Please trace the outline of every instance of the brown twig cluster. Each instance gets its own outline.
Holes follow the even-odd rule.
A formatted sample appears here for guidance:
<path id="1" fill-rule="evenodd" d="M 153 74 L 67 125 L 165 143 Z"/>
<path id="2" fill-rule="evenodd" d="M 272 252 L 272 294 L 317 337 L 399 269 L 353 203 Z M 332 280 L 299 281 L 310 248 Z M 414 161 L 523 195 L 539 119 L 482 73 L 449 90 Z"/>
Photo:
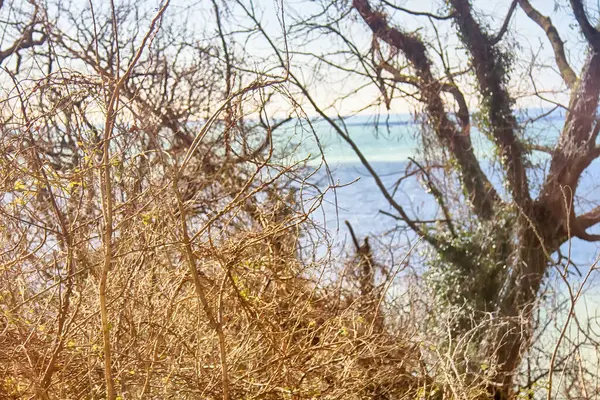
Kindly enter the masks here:
<path id="1" fill-rule="evenodd" d="M 600 221 L 598 206 L 576 207 L 576 189 L 583 171 L 598 157 L 598 35 L 580 1 L 571 0 L 571 10 L 591 50 L 578 79 L 565 54 L 564 44 L 552 22 L 524 0 L 510 2 L 497 34 L 491 35 L 468 0 L 448 0 L 445 15 L 410 10 L 391 1 L 319 2 L 324 9 L 306 18 L 277 2 L 273 22 L 262 17 L 253 1 L 209 2 L 207 27 L 199 27 L 185 18 L 194 6 L 127 1 L 67 6 L 30 1 L 20 7 L 0 1 L 5 28 L 0 49 L 0 284 L 0 399 L 459 399 L 562 397 L 592 399 L 600 392 L 594 372 L 600 347 L 593 316 L 584 321 L 577 311 L 597 265 L 593 264 L 579 282 L 574 282 L 572 254 L 563 255 L 560 247 L 574 239 L 599 240 L 590 230 Z M 381 255 L 399 249 L 377 237 L 360 237 L 347 222 L 351 240 L 344 258 L 312 217 L 328 192 L 337 190 L 323 153 L 316 156 L 331 185 L 315 185 L 315 169 L 296 157 L 295 133 L 308 130 L 322 151 L 318 128 L 306 112 L 313 112 L 353 149 L 390 206 L 389 214 L 413 232 L 414 245 L 402 249 L 402 260 L 384 260 Z M 369 81 L 389 108 L 396 97 L 413 99 L 420 109 L 421 141 L 432 146 L 421 159 L 412 158 L 393 189 L 387 187 L 344 123 L 315 94 L 322 69 Z M 509 52 L 501 43 L 511 32 L 511 18 L 521 10 L 546 33 L 572 102 L 557 146 L 525 145 L 509 88 Z M 403 182 L 419 179 L 440 209 L 435 218 L 421 219 L 396 199 Z M 472 146 L 472 125 L 488 133 L 506 181 L 505 194 L 492 180 Z M 385 9 L 433 21 L 441 65 L 436 64 L 434 46 L 418 34 L 396 27 Z M 452 67 L 435 24 L 450 20 L 469 56 L 465 64 Z M 552 156 L 537 198 L 531 191 L 529 150 L 542 149 Z M 291 50 L 291 41 L 308 34 L 296 48 L 303 48 L 322 31 L 345 49 L 326 54 Z M 468 96 L 459 84 L 468 74 L 483 103 L 478 122 L 470 115 Z M 373 36 L 364 49 L 342 30 L 352 24 Z M 294 65 L 294 57 L 317 63 L 314 68 Z M 548 276 L 555 276 L 562 289 L 554 293 Z M 425 251 L 430 260 L 418 260 L 417 251 Z M 254 55 L 247 45 L 260 43 Z M 354 59 L 356 70 L 345 65 Z"/>

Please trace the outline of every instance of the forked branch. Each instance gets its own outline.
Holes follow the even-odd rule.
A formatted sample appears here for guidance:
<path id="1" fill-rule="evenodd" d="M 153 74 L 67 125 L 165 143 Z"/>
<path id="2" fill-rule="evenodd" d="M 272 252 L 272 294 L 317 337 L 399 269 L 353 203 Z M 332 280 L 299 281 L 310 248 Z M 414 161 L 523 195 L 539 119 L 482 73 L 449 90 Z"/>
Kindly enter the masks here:
<path id="1" fill-rule="evenodd" d="M 20 52 L 20 51 L 38 46 L 44 43 L 47 39 L 47 35 L 42 26 L 42 19 L 39 17 L 40 9 L 38 5 L 34 3 L 34 9 L 31 16 L 31 20 L 23 30 L 20 36 L 16 38 L 12 44 L 7 48 L 3 50 L 0 50 L 0 64 L 9 57 Z M 0 1 L 0 10 L 4 4 Z"/>
<path id="2" fill-rule="evenodd" d="M 459 131 L 449 117 L 440 94 L 444 88 L 443 84 L 433 76 L 431 69 L 431 63 L 427 55 L 426 47 L 420 39 L 413 35 L 409 35 L 396 28 L 392 27 L 388 24 L 384 15 L 373 10 L 367 0 L 354 0 L 353 5 L 376 37 L 404 54 L 415 70 L 415 80 L 422 94 L 425 107 L 431 125 L 440 142 L 449 150 L 461 170 L 461 178 L 467 195 L 472 202 L 474 211 L 480 218 L 489 219 L 493 217 L 495 206 L 500 200 L 495 190 L 483 172 L 474 154 L 470 136 L 464 132 Z"/>

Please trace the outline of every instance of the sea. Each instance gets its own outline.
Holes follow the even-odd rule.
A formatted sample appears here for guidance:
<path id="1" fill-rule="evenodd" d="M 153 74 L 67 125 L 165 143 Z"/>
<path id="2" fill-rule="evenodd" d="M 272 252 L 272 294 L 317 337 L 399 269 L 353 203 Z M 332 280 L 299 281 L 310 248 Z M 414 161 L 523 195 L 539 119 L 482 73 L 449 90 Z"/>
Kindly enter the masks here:
<path id="1" fill-rule="evenodd" d="M 346 227 L 344 222 L 349 221 L 359 236 L 376 238 L 391 233 L 402 224 L 391 216 L 394 212 L 353 149 L 327 122 L 320 118 L 309 122 L 297 121 L 286 129 L 284 146 L 295 160 L 307 159 L 309 166 L 318 171 L 308 180 L 322 191 L 326 191 L 321 209 L 314 213 L 313 220 L 325 229 L 332 236 L 345 236 Z M 398 185 L 398 181 L 406 172 L 410 159 L 422 160 L 421 124 L 415 121 L 411 115 L 389 115 L 385 117 L 377 116 L 357 116 L 336 120 L 344 128 L 377 173 L 388 190 L 395 193 L 394 199 L 413 217 L 421 220 L 434 218 L 439 212 L 436 202 L 416 175 L 405 179 Z M 564 122 L 564 113 L 559 110 L 525 110 L 518 116 L 523 128 L 520 133 L 525 141 L 534 141 L 550 147 L 556 144 Z M 576 213 L 582 213 L 600 204 L 600 160 L 595 160 L 583 174 L 577 192 L 575 207 Z M 495 159 L 493 144 L 478 129 L 472 129 L 471 135 L 475 153 L 481 161 L 481 165 L 500 194 L 506 195 Z M 600 254 L 600 243 L 590 243 L 576 238 L 563 246 L 563 253 L 567 254 L 569 247 L 573 262 L 581 268 L 592 265 Z M 532 167 L 529 174 L 533 196 L 537 196 L 537 190 L 549 168 L 550 155 L 540 151 L 533 151 L 528 155 Z M 600 233 L 599 225 L 587 231 L 593 233 Z"/>

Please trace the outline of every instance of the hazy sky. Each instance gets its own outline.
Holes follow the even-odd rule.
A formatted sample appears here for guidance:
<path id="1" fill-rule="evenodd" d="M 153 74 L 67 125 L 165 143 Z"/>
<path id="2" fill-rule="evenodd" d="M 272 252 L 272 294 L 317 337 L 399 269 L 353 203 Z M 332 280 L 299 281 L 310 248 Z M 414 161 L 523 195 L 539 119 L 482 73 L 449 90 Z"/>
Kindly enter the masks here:
<path id="1" fill-rule="evenodd" d="M 312 23 L 324 23 L 325 17 L 315 17 L 328 5 L 328 16 L 333 17 L 349 9 L 351 0 L 238 0 L 248 8 L 254 7 L 262 25 L 280 49 L 284 48 L 282 21 L 289 34 L 287 45 L 291 51 L 292 71 L 307 83 L 313 95 L 322 106 L 334 104 L 328 111 L 332 113 L 348 114 L 360 110 L 364 113 L 374 113 L 374 109 L 366 107 L 375 103 L 380 94 L 375 85 L 355 74 L 326 67 L 314 57 L 304 53 L 310 53 L 334 62 L 349 70 L 360 70 L 361 66 L 355 59 L 345 57 L 340 51 L 348 51 L 347 45 L 333 35 L 314 30 L 309 33 L 295 25 L 300 19 Z M 533 76 L 537 90 L 560 92 L 544 94 L 549 98 L 566 104 L 568 100 L 562 81 L 554 66 L 553 52 L 544 32 L 518 8 L 510 23 L 510 31 L 503 43 L 512 50 L 515 57 L 510 82 L 511 92 L 517 97 L 517 107 L 548 107 L 552 104 L 531 96 Z M 225 0 L 228 10 L 224 12 L 223 20 L 226 30 L 230 35 L 233 51 L 244 58 L 246 68 L 268 71 L 278 64 L 267 41 L 257 33 L 249 35 L 246 29 L 253 26 L 236 0 Z M 454 70 L 465 70 L 468 60 L 451 21 L 432 21 L 424 17 L 417 17 L 386 8 L 391 23 L 407 32 L 417 32 L 430 43 L 436 43 L 434 27 L 438 30 L 448 60 Z M 566 54 L 577 73 L 585 59 L 586 47 L 570 10 L 568 0 L 529 0 L 540 12 L 551 17 L 565 43 Z M 172 0 L 166 16 L 173 22 L 184 25 L 199 33 L 198 38 L 211 37 L 217 44 L 212 1 Z M 511 0 L 473 0 L 474 11 L 488 23 L 490 32 L 497 32 L 504 21 Z M 343 32 L 364 53 L 371 47 L 372 34 L 354 10 L 335 28 Z M 444 14 L 444 0 L 387 0 L 409 9 Z M 465 91 L 471 110 L 477 108 L 477 91 L 466 82 L 458 82 Z M 401 98 L 392 102 L 392 113 L 406 113 L 412 109 L 409 103 Z M 594 24 L 598 21 L 599 0 L 587 0 L 588 15 Z M 147 17 L 151 18 L 160 0 L 139 1 L 140 8 L 147 12 Z M 74 0 L 66 7 L 89 7 L 89 0 Z M 96 11 L 109 7 L 108 1 L 92 0 Z M 430 48 L 429 53 L 433 59 L 439 61 L 435 48 Z M 287 104 L 282 99 L 280 108 L 284 110 Z M 371 0 L 374 6 L 379 0 Z M 284 20 L 280 18 L 283 8 Z M 311 114 L 310 106 L 305 110 Z M 139 32 L 145 32 L 142 25 Z M 65 24 L 70 23 L 62 17 Z"/>
<path id="2" fill-rule="evenodd" d="M 562 80 L 556 71 L 552 49 L 542 29 L 533 23 L 518 6 L 510 24 L 510 32 L 505 42 L 515 55 L 510 84 L 512 92 L 517 96 L 517 107 L 547 107 L 551 105 L 537 97 L 527 96 L 533 90 L 532 76 L 538 91 L 562 91 L 562 93 L 544 93 L 547 98 L 565 103 L 568 101 Z M 567 0 L 531 0 L 532 5 L 545 15 L 550 16 L 565 43 L 566 54 L 577 73 L 585 59 L 586 47 L 570 9 Z M 321 70 L 321 78 L 311 88 L 323 104 L 328 104 L 358 88 L 365 81 L 334 70 Z M 343 59 L 331 54 L 344 48 L 342 42 L 330 36 L 312 34 L 305 37 L 296 34 L 289 42 L 291 51 L 310 52 L 325 56 L 332 61 Z M 434 21 L 443 42 L 443 47 L 451 64 L 457 68 L 466 66 L 465 52 L 450 21 Z M 473 4 L 477 14 L 485 17 L 485 21 L 490 24 L 490 32 L 497 32 L 504 20 L 511 2 L 507 0 L 474 0 Z M 416 17 L 387 8 L 390 18 L 395 25 L 408 32 L 418 32 L 422 36 L 435 43 L 434 31 L 430 19 Z M 337 103 L 336 109 L 343 115 L 370 105 L 379 94 L 373 84 Z M 320 10 L 322 3 L 302 0 L 290 0 L 284 2 L 286 21 L 293 28 L 294 19 L 307 18 Z M 371 39 L 371 33 L 353 11 L 348 21 L 339 27 L 361 48 L 369 47 Z M 271 0 L 262 0 L 257 3 L 263 14 L 263 22 L 271 34 L 281 36 L 281 28 L 277 18 L 280 2 Z M 438 13 L 443 13 L 443 0 L 396 0 L 395 4 L 412 10 Z M 308 79 L 311 73 L 310 67 L 315 63 L 300 55 L 293 55 L 292 60 L 297 62 L 297 70 Z M 598 1 L 587 1 L 589 18 L 594 22 L 598 19 Z M 392 111 L 404 113 L 411 109 L 408 102 L 401 100 L 393 102 Z M 466 93 L 471 107 L 477 108 L 477 94 L 474 90 L 470 93 Z M 258 54 L 268 50 L 260 45 L 260 40 L 256 40 L 255 50 Z M 357 64 L 349 62 L 343 67 L 356 68 Z M 432 57 L 437 59 L 433 49 L 429 49 Z"/>

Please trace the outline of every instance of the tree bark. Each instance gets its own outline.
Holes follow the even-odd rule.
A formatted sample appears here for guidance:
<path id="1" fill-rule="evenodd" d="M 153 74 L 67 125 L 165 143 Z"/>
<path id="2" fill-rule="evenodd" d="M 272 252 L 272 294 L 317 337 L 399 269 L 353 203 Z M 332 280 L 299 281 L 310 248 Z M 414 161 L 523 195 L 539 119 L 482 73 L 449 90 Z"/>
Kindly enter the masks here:
<path id="1" fill-rule="evenodd" d="M 511 275 L 506 286 L 499 312 L 501 316 L 506 317 L 509 322 L 495 333 L 496 337 L 491 342 L 500 347 L 493 350 L 500 366 L 500 376 L 501 388 L 498 392 L 501 399 L 510 397 L 514 374 L 518 369 L 522 353 L 528 349 L 531 335 L 532 309 L 537 298 L 544 277 L 550 267 L 549 256 L 559 249 L 560 245 L 574 236 L 585 236 L 585 229 L 599 219 L 600 215 L 595 209 L 577 219 L 573 207 L 574 196 L 582 173 L 596 157 L 595 144 L 597 133 L 594 123 L 600 95 L 600 54 L 591 53 L 583 70 L 582 77 L 571 96 L 570 107 L 557 148 L 553 155 L 549 172 L 540 195 L 528 216 L 522 215 L 518 223 L 519 229 Z"/>
<path id="2" fill-rule="evenodd" d="M 512 269 L 501 296 L 498 312 L 501 322 L 495 331 L 491 333 L 487 342 L 489 347 L 486 351 L 489 357 L 495 358 L 498 364 L 497 386 L 491 388 L 495 399 L 507 399 L 512 398 L 515 374 L 518 370 L 523 353 L 529 348 L 532 331 L 533 312 L 544 277 L 549 267 L 550 255 L 556 251 L 567 238 L 567 233 L 556 219 L 556 215 L 539 203 L 535 203 L 532 209 L 531 218 L 522 216 L 517 223 L 517 242 L 511 262 Z"/>

